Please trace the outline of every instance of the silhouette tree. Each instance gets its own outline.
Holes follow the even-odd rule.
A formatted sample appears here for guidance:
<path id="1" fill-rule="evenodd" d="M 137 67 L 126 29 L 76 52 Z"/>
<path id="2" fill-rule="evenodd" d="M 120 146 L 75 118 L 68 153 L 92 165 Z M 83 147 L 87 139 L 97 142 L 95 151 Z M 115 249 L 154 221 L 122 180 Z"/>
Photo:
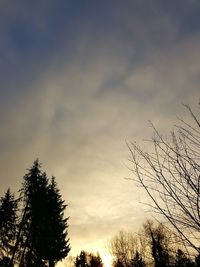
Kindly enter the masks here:
<path id="1" fill-rule="evenodd" d="M 38 247 L 38 243 L 42 240 L 43 236 L 42 228 L 44 228 L 43 222 L 45 222 L 45 216 L 47 216 L 46 210 L 47 204 L 47 192 L 48 180 L 45 173 L 41 173 L 41 167 L 37 159 L 33 164 L 28 173 L 24 176 L 24 180 L 22 185 L 21 194 L 24 203 L 23 214 L 20 227 L 20 234 L 19 239 L 21 243 L 21 247 L 22 251 L 20 258 L 20 265 L 30 266 L 34 266 L 40 262 L 41 266 L 42 259 Z"/>
<path id="2" fill-rule="evenodd" d="M 151 252 L 154 262 L 154 266 L 157 267 L 165 267 L 169 266 L 170 260 L 170 258 L 167 244 L 166 240 L 166 236 L 164 232 L 164 228 L 162 224 L 159 224 L 159 225 L 155 227 L 151 221 L 147 221 L 147 222 L 144 226 L 146 235 L 149 240 L 149 244 L 151 248 Z"/>
<path id="3" fill-rule="evenodd" d="M 81 254 L 77 256 L 75 260 L 75 267 L 89 267 L 88 263 L 87 254 L 85 251 L 81 251 L 80 253 Z"/>
<path id="4" fill-rule="evenodd" d="M 45 250 L 43 250 L 43 258 L 49 260 L 49 267 L 53 267 L 57 261 L 62 259 L 67 256 L 70 250 L 69 239 L 67 239 L 68 231 L 67 233 L 68 225 L 68 218 L 64 218 L 64 211 L 66 207 L 62 198 L 54 177 L 52 177 L 50 185 L 48 187 L 48 193 L 47 206 L 48 216 L 46 216 L 47 222 L 46 226 L 45 245 Z M 40 244 L 42 249 L 44 247 Z"/>
<path id="5" fill-rule="evenodd" d="M 103 263 L 101 258 L 98 252 L 96 255 L 92 253 L 88 253 L 85 251 L 81 251 L 79 255 L 76 257 L 75 262 L 75 267 L 103 267 Z"/>
<path id="6" fill-rule="evenodd" d="M 101 258 L 98 252 L 97 255 L 95 255 L 91 253 L 90 253 L 88 257 L 89 257 L 89 267 L 103 267 L 103 263 Z"/>
<path id="7" fill-rule="evenodd" d="M 142 257 L 139 253 L 140 252 L 136 251 L 135 255 L 131 261 L 130 267 L 144 267 L 146 266 L 145 262 Z"/>
<path id="8" fill-rule="evenodd" d="M 178 267 L 195 267 L 195 263 L 190 260 L 181 249 L 178 249 L 176 255 L 175 261 L 175 265 L 173 266 Z"/>
<path id="9" fill-rule="evenodd" d="M 150 142 L 152 145 L 150 152 L 146 151 L 135 143 L 131 143 L 129 147 L 131 155 L 132 170 L 136 175 L 136 181 L 144 188 L 151 199 L 153 209 L 163 215 L 176 230 L 187 245 L 192 246 L 199 254 L 199 237 L 197 237 L 200 230 L 200 208 L 199 210 L 200 201 L 200 121 L 197 114 L 196 116 L 189 106 L 186 107 L 191 119 L 188 121 L 180 120 L 180 125 L 176 126 L 169 141 L 165 138 L 153 127 L 155 136 Z"/>
<path id="10" fill-rule="evenodd" d="M 13 247 L 13 243 L 15 238 L 16 231 L 17 213 L 17 203 L 18 201 L 14 199 L 14 194 L 11 194 L 10 189 L 8 189 L 5 194 L 0 200 L 0 257 L 3 262 L 8 261 L 11 255 Z"/>
<path id="11" fill-rule="evenodd" d="M 129 232 L 121 231 L 117 234 L 117 235 L 112 238 L 109 243 L 109 247 L 110 253 L 114 256 L 115 260 L 115 265 L 119 265 L 119 266 L 123 265 L 125 267 L 130 266 L 130 263 L 132 259 L 132 254 L 133 256 L 138 248 L 138 241 L 136 236 Z"/>
<path id="12" fill-rule="evenodd" d="M 124 267 L 123 263 L 118 259 L 114 260 L 112 264 L 113 266 L 114 267 Z"/>
<path id="13" fill-rule="evenodd" d="M 64 258 L 68 253 L 70 249 L 69 246 L 69 240 L 66 240 L 67 234 L 67 224 L 68 218 L 64 218 L 64 211 L 66 206 L 62 200 L 54 178 L 52 180 L 50 184 L 49 183 L 46 173 L 41 171 L 41 166 L 38 160 L 36 160 L 28 171 L 28 172 L 24 177 L 21 190 L 21 197 L 23 201 L 23 208 L 17 236 L 15 244 L 14 251 L 11 262 L 13 263 L 17 255 L 19 262 L 19 267 L 28 267 L 33 266 L 41 267 L 46 266 L 47 262 L 49 267 L 53 267 L 56 262 Z"/>

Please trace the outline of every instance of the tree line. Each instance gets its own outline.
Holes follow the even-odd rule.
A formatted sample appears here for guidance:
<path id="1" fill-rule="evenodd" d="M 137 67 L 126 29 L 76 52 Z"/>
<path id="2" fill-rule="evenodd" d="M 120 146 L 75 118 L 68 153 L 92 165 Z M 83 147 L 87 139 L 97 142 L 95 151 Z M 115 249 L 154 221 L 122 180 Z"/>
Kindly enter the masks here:
<path id="1" fill-rule="evenodd" d="M 19 197 L 15 198 L 13 192 L 12 194 L 9 188 L 0 200 L 0 266 L 8 266 L 12 267 L 16 265 L 20 267 L 54 267 L 56 262 L 66 257 L 70 250 L 70 246 L 68 236 L 68 218 L 65 218 L 64 213 L 66 206 L 62 198 L 54 177 L 48 180 L 46 173 L 41 171 L 41 166 L 38 160 L 36 160 L 23 178 L 21 189 L 19 191 Z"/>
<path id="2" fill-rule="evenodd" d="M 109 250 L 114 258 L 113 263 L 113 267 L 200 267 L 200 258 L 199 254 L 194 254 L 187 250 L 182 241 L 172 230 L 168 228 L 162 223 L 147 220 L 143 225 L 140 231 L 136 233 L 121 231 L 116 235 L 109 241 Z"/>
<path id="3" fill-rule="evenodd" d="M 82 250 L 79 255 L 78 254 L 74 261 L 74 267 L 103 267 L 103 263 L 101 258 L 99 254 L 100 253 L 93 254 L 95 253 L 89 253 L 83 250 Z"/>

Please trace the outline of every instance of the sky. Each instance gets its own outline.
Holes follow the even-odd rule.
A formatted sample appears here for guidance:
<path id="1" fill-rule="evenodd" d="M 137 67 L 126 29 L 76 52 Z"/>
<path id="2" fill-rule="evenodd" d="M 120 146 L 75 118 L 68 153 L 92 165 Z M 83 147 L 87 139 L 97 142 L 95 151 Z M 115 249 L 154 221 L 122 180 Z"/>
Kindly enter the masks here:
<path id="1" fill-rule="evenodd" d="M 135 232 L 149 214 L 142 203 L 146 202 L 146 195 L 131 181 L 123 178 L 132 177 L 129 167 L 129 153 L 126 143 L 136 140 L 141 143 L 152 136 L 152 130 L 149 124 L 150 119 L 160 131 L 168 133 L 176 122 L 178 116 L 184 119 L 187 115 L 182 104 L 188 104 L 196 110 L 200 95 L 199 83 L 200 77 L 200 0 L 72 0 L 14 1 L 0 0 L 0 7 L 0 166 L 1 196 L 9 186 L 15 193 L 20 188 L 23 176 L 36 158 L 40 160 L 43 169 L 50 176 L 55 175 L 62 195 L 68 205 L 65 215 L 69 216 L 69 236 L 72 249 L 71 255 L 76 255 L 81 249 L 107 254 L 105 247 L 109 239 L 121 229 Z"/>

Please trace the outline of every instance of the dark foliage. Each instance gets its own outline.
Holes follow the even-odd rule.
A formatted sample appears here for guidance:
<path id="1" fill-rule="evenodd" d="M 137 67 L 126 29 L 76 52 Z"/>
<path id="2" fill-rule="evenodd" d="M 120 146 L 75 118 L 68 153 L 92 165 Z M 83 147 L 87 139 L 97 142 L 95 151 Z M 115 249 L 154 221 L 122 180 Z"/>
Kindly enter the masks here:
<path id="1" fill-rule="evenodd" d="M 102 259 L 101 258 L 99 254 L 97 253 L 96 255 L 92 253 L 88 253 L 84 251 L 81 251 L 79 255 L 76 257 L 75 262 L 75 267 L 103 267 Z"/>
<path id="2" fill-rule="evenodd" d="M 11 255 L 13 247 L 13 243 L 15 239 L 16 232 L 17 214 L 16 216 L 17 208 L 17 202 L 19 201 L 15 200 L 13 193 L 12 195 L 9 188 L 5 194 L 0 200 L 0 258 L 3 262 L 8 260 Z"/>
<path id="3" fill-rule="evenodd" d="M 113 267 L 125 267 L 122 261 L 118 259 L 113 262 Z"/>
<path id="4" fill-rule="evenodd" d="M 102 259 L 101 258 L 99 254 L 97 252 L 97 255 L 95 255 L 91 253 L 89 255 L 89 267 L 103 267 Z"/>
<path id="5" fill-rule="evenodd" d="M 52 177 L 50 185 L 48 186 L 47 197 L 48 195 L 47 202 L 47 208 L 46 206 L 47 214 L 46 218 L 47 220 L 46 226 L 46 230 L 43 231 L 46 233 L 44 243 L 46 249 L 42 251 L 43 245 L 40 243 L 42 253 L 44 258 L 48 259 L 53 267 L 52 262 L 56 262 L 63 258 L 67 256 L 70 250 L 69 241 L 67 238 L 68 218 L 64 218 L 64 211 L 66 207 L 62 199 L 54 177 Z"/>
<path id="6" fill-rule="evenodd" d="M 164 226 L 160 223 L 158 225 L 154 225 L 153 222 L 148 220 L 146 224 L 144 225 L 145 233 L 147 237 L 151 252 L 153 260 L 154 260 L 154 266 L 157 267 L 166 267 L 170 266 L 170 258 L 168 244 Z"/>
<path id="7" fill-rule="evenodd" d="M 77 256 L 75 262 L 75 267 L 89 267 L 87 257 L 87 253 L 85 251 L 81 251 L 80 253 L 81 254 Z"/>
<path id="8" fill-rule="evenodd" d="M 12 264 L 17 263 L 19 267 L 44 267 L 48 266 L 53 267 L 57 261 L 62 260 L 67 255 L 70 250 L 69 243 L 69 239 L 67 239 L 68 218 L 64 218 L 64 212 L 66 207 L 60 193 L 54 178 L 49 182 L 46 173 L 41 171 L 41 166 L 38 160 L 36 160 L 23 179 L 22 187 L 20 191 L 21 207 L 22 205 L 21 212 L 18 217 L 19 223 L 17 229 L 17 233 L 13 239 L 10 235 L 16 227 L 16 222 L 13 220 L 13 228 L 9 227 L 8 238 L 9 242 L 12 242 L 12 255 L 10 261 L 11 266 Z M 11 217 L 7 211 L 6 214 L 0 217 L 4 220 Z M 14 199 L 12 197 L 10 202 L 14 204 Z M 13 219 L 17 217 L 13 215 Z M 5 227 L 3 228 L 5 232 Z"/>
<path id="9" fill-rule="evenodd" d="M 175 265 L 173 266 L 178 267 L 194 267 L 195 265 L 195 263 L 191 261 L 192 260 L 188 258 L 182 250 L 178 249 L 176 254 Z"/>
<path id="10" fill-rule="evenodd" d="M 140 255 L 138 251 L 136 251 L 135 255 L 132 260 L 130 266 L 131 267 L 145 267 L 146 266 L 145 262 Z"/>

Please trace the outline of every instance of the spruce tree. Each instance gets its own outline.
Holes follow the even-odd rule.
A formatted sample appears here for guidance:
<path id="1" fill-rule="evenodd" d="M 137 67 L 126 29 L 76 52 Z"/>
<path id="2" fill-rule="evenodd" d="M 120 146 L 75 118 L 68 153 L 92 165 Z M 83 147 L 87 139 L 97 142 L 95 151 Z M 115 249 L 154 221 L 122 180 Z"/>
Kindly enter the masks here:
<path id="1" fill-rule="evenodd" d="M 5 261 L 7 257 L 7 261 L 8 261 L 12 251 L 16 232 L 17 214 L 17 200 L 15 200 L 14 196 L 15 195 L 10 192 L 10 189 L 8 189 L 5 194 L 0 200 L 0 256 L 1 260 Z"/>
<path id="2" fill-rule="evenodd" d="M 67 232 L 68 226 L 68 218 L 64 218 L 64 211 L 66 207 L 62 198 L 56 182 L 54 177 L 52 177 L 51 181 L 48 187 L 47 211 L 48 215 L 46 218 L 48 220 L 45 227 L 46 227 L 44 232 L 47 233 L 43 236 L 45 237 L 44 243 L 45 245 L 45 249 L 42 249 L 43 257 L 44 258 L 49 261 L 49 267 L 53 267 L 57 261 L 61 260 L 67 256 L 70 250 L 69 239 L 67 239 L 68 231 Z"/>
<path id="3" fill-rule="evenodd" d="M 63 201 L 60 194 L 54 178 L 52 178 L 50 185 L 46 173 L 41 171 L 41 166 L 38 160 L 36 160 L 28 171 L 28 172 L 24 177 L 21 192 L 21 197 L 23 201 L 23 206 L 21 220 L 15 245 L 15 250 L 12 259 L 13 264 L 17 253 L 19 260 L 19 267 L 43 267 L 49 265 L 50 267 L 54 266 L 56 262 L 66 257 L 70 249 L 69 246 L 69 241 L 67 237 L 68 218 L 64 218 L 64 211 L 66 206 Z"/>
<path id="4" fill-rule="evenodd" d="M 85 251 L 81 251 L 79 256 L 76 257 L 75 263 L 75 267 L 89 267 L 87 256 L 87 253 Z"/>
<path id="5" fill-rule="evenodd" d="M 39 252 L 37 248 L 38 239 L 41 238 L 42 233 L 41 228 L 41 221 L 44 221 L 43 217 L 44 217 L 46 210 L 46 202 L 47 194 L 48 180 L 46 174 L 41 172 L 41 165 L 37 159 L 33 164 L 33 166 L 29 169 L 28 173 L 24 176 L 22 185 L 21 194 L 24 204 L 22 217 L 19 230 L 18 243 L 18 250 L 21 250 L 20 261 L 20 266 L 42 266 L 43 264 Z"/>

